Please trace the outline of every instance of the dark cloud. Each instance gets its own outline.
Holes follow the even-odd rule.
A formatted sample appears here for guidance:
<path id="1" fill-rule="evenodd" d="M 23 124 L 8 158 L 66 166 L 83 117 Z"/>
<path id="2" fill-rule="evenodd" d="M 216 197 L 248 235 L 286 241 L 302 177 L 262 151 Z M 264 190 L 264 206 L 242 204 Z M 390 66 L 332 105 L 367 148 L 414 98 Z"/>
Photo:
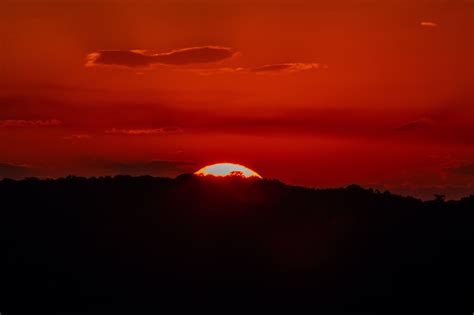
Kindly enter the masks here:
<path id="1" fill-rule="evenodd" d="M 452 168 L 448 168 L 447 171 L 454 174 L 466 175 L 470 176 L 474 176 L 474 163 L 472 163 L 470 164 L 463 165 L 456 167 Z"/>
<path id="2" fill-rule="evenodd" d="M 12 164 L 6 163 L 0 163 L 0 178 L 4 178 L 19 179 L 24 178 L 30 176 L 32 176 L 33 171 L 30 167 Z"/>
<path id="3" fill-rule="evenodd" d="M 178 161 L 158 160 L 155 161 L 144 161 L 122 162 L 108 162 L 104 163 L 103 168 L 113 172 L 116 174 L 131 175 L 137 176 L 138 175 L 172 176 L 175 176 L 185 172 L 193 171 L 196 165 L 194 162 L 186 161 Z"/>
<path id="4" fill-rule="evenodd" d="M 422 119 L 420 120 L 412 121 L 404 124 L 394 129 L 397 131 L 401 131 L 404 132 L 408 131 L 412 131 L 425 128 L 430 126 L 431 124 L 430 120 Z"/>
<path id="5" fill-rule="evenodd" d="M 87 60 L 88 60 L 87 65 L 94 65 L 98 64 L 109 65 L 119 65 L 131 67 L 148 66 L 156 62 L 154 57 L 150 55 L 145 55 L 144 52 L 135 51 L 113 50 L 105 50 L 103 51 L 96 52 L 88 55 Z"/>
<path id="6" fill-rule="evenodd" d="M 202 47 L 194 47 L 175 50 L 166 53 L 154 54 L 150 54 L 145 51 L 137 50 L 104 50 L 92 53 L 87 56 L 87 66 L 100 65 L 115 65 L 131 67 L 146 67 L 154 64 L 171 65 L 177 66 L 182 65 L 209 63 L 217 62 L 232 57 L 235 52 L 231 49 L 226 47 L 212 46 L 204 46 Z"/>
<path id="7" fill-rule="evenodd" d="M 0 120 L 0 127 L 38 127 L 57 126 L 62 124 L 61 120 L 51 119 L 49 120 Z"/>
<path id="8" fill-rule="evenodd" d="M 156 58 L 159 63 L 165 64 L 176 65 L 180 65 L 202 63 L 209 63 L 216 62 L 232 57 L 235 53 L 229 48 L 225 47 L 209 46 L 203 47 L 197 47 L 171 51 L 172 52 L 157 55 Z"/>

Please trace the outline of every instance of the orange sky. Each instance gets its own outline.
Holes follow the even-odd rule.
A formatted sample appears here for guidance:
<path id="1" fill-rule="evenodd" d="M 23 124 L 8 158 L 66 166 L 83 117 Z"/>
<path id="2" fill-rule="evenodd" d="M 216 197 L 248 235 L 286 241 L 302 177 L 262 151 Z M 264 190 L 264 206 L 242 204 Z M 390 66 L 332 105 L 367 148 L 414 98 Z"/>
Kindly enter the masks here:
<path id="1" fill-rule="evenodd" d="M 453 198 L 474 192 L 474 2 L 431 0 L 278 1 L 264 0 L 228 1 L 221 0 L 185 1 L 6 0 L 0 3 L 0 143 L 0 177 L 85 175 L 107 175 L 122 173 L 171 176 L 196 170 L 207 164 L 226 161 L 247 165 L 265 177 L 277 178 L 288 183 L 322 187 L 345 185 L 355 183 L 423 197 L 442 192 Z"/>

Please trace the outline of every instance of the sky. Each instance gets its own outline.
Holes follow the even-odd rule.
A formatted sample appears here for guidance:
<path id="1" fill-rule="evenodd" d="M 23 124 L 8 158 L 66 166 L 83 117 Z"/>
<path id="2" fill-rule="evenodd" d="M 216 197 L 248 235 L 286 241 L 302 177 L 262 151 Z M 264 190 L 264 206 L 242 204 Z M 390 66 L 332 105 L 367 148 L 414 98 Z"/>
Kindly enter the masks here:
<path id="1" fill-rule="evenodd" d="M 364 186 L 429 199 L 435 192 L 456 199 L 474 192 L 474 1 L 446 0 L 348 0 L 344 1 L 246 0 L 134 1 L 128 0 L 4 0 L 0 4 L 0 178 L 80 176 L 102 176 L 119 174 L 169 176 L 193 172 L 208 164 L 230 162 L 246 165 L 265 177 L 310 187 L 337 187 L 356 183 Z"/>

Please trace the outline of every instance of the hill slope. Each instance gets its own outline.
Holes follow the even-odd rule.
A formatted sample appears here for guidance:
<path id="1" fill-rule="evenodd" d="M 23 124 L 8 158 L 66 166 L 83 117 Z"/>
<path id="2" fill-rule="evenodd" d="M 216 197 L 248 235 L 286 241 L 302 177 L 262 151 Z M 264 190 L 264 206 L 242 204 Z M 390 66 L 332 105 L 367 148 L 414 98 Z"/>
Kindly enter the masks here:
<path id="1" fill-rule="evenodd" d="M 315 306 L 335 304 L 346 308 L 389 303 L 402 304 L 410 302 L 473 307 L 471 299 L 473 292 L 474 196 L 457 201 L 423 201 L 363 189 L 355 185 L 339 189 L 317 190 L 288 186 L 277 181 L 233 178 L 203 178 L 184 174 L 176 179 L 120 176 L 112 178 L 68 178 L 44 181 L 33 179 L 18 181 L 4 180 L 0 182 L 0 225 L 2 248 L 1 285 L 5 307 L 13 314 L 25 309 L 57 309 L 82 311 L 98 306 L 105 307 L 136 303 L 158 306 L 189 291 L 193 295 L 215 290 L 246 288 L 246 292 L 279 292 L 283 289 L 302 289 L 310 296 L 303 300 Z"/>

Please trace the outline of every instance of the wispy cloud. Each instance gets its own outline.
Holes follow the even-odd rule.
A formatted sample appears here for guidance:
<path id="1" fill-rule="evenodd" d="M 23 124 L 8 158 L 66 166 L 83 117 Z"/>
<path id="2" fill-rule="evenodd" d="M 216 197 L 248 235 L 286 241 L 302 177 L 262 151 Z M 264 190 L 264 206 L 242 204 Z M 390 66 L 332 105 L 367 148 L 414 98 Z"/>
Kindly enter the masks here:
<path id="1" fill-rule="evenodd" d="M 131 161 L 125 162 L 111 161 L 103 163 L 102 167 L 117 174 L 136 175 L 146 175 L 169 176 L 174 176 L 184 172 L 195 170 L 194 169 L 196 165 L 194 162 L 188 161 L 159 160 L 158 160 L 152 161 Z"/>
<path id="2" fill-rule="evenodd" d="M 429 21 L 424 21 L 420 22 L 420 25 L 424 27 L 437 27 L 438 25 L 437 23 Z"/>
<path id="3" fill-rule="evenodd" d="M 148 67 L 155 64 L 178 66 L 193 64 L 213 63 L 221 61 L 232 57 L 235 53 L 231 48 L 216 46 L 204 46 L 200 47 L 193 47 L 175 50 L 164 53 L 152 54 L 142 50 L 103 50 L 91 53 L 87 55 L 87 59 L 86 66 L 105 65 L 114 65 L 130 67 Z"/>
<path id="4" fill-rule="evenodd" d="M 426 119 L 419 119 L 421 120 L 417 120 L 405 123 L 395 129 L 396 131 L 405 132 L 417 130 L 426 128 L 432 125 L 432 123 L 430 120 Z"/>
<path id="5" fill-rule="evenodd" d="M 278 64 L 272 64 L 251 68 L 250 67 L 249 71 L 258 73 L 281 72 L 295 72 L 320 69 L 323 67 L 328 67 L 317 63 L 282 63 Z"/>
<path id="6" fill-rule="evenodd" d="M 455 174 L 463 175 L 474 176 L 474 163 L 470 163 L 472 164 L 466 164 L 451 168 L 445 169 L 449 172 Z"/>
<path id="7" fill-rule="evenodd" d="M 61 139 L 70 140 L 77 140 L 88 139 L 92 137 L 88 134 L 73 134 L 71 135 L 65 136 Z"/>
<path id="8" fill-rule="evenodd" d="M 226 74 L 224 73 L 242 73 L 265 74 L 275 74 L 294 73 L 304 71 L 326 69 L 329 67 L 323 64 L 315 63 L 281 63 L 279 64 L 270 64 L 262 66 L 254 67 L 225 67 L 210 69 L 189 69 L 185 70 L 195 72 L 201 75 Z"/>
<path id="9" fill-rule="evenodd" d="M 158 134 L 177 133 L 182 132 L 182 130 L 178 127 L 161 127 L 163 128 L 141 129 L 119 129 L 115 128 L 107 129 L 104 131 L 108 134 L 119 134 L 140 136 L 141 135 L 154 135 Z"/>
<path id="10" fill-rule="evenodd" d="M 17 179 L 24 178 L 28 176 L 32 176 L 33 171 L 31 167 L 23 165 L 12 164 L 8 163 L 0 163 L 0 178 L 8 178 Z"/>
<path id="11" fill-rule="evenodd" d="M 62 124 L 61 120 L 51 119 L 49 120 L 0 120 L 0 127 L 40 127 L 57 126 Z"/>

